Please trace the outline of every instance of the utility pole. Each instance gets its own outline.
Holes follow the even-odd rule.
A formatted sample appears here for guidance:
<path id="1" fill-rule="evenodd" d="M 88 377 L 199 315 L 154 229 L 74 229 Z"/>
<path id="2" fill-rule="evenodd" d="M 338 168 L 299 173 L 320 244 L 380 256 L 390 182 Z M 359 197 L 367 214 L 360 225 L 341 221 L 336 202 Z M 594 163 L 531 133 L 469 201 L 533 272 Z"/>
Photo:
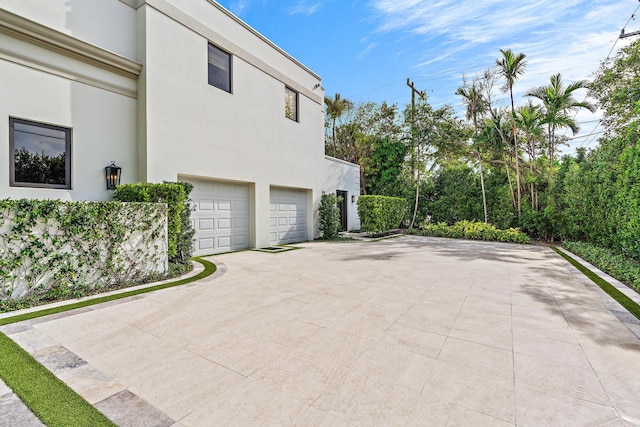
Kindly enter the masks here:
<path id="1" fill-rule="evenodd" d="M 411 82 L 408 77 L 406 84 L 411 90 L 411 111 L 412 115 L 411 124 L 411 165 L 412 175 L 416 174 L 415 173 L 415 139 L 416 135 L 415 126 L 415 103 L 416 93 L 422 100 L 426 99 L 426 91 L 420 91 L 415 88 L 414 82 Z"/>
<path id="2" fill-rule="evenodd" d="M 419 142 L 415 147 L 416 132 L 415 123 L 415 98 L 416 94 L 424 101 L 426 98 L 426 92 L 417 90 L 413 82 L 412 83 L 408 77 L 407 80 L 407 84 L 411 89 L 412 93 L 411 106 L 412 110 L 411 111 L 412 116 L 411 121 L 411 159 L 412 177 L 415 172 L 415 160 L 416 148 L 418 151 L 418 162 L 419 160 L 419 150 L 420 146 Z M 419 166 L 417 170 L 416 191 L 415 202 L 413 216 L 409 229 L 413 229 L 417 213 L 419 199 L 420 177 L 420 169 Z"/>
<path id="3" fill-rule="evenodd" d="M 623 27 L 619 36 L 620 39 L 631 37 L 635 36 L 640 35 L 640 31 L 636 31 L 629 33 L 625 33 L 625 31 Z"/>

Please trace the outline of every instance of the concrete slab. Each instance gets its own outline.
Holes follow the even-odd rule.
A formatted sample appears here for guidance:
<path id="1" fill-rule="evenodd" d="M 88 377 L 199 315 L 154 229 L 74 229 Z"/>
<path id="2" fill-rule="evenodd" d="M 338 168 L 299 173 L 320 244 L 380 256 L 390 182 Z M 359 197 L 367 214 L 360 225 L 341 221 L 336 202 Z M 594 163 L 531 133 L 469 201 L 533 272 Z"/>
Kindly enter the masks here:
<path id="1" fill-rule="evenodd" d="M 607 302 L 588 280 L 549 248 L 407 236 L 373 242 L 305 243 L 303 249 L 276 254 L 250 251 L 220 255 L 208 259 L 224 267 L 223 273 L 186 287 L 172 288 L 93 308 L 3 329 L 23 347 L 44 360 L 64 381 L 121 425 L 195 426 L 210 425 L 304 425 L 315 426 L 426 425 L 475 426 L 640 425 L 640 414 L 635 398 L 640 387 L 640 339 L 613 312 L 620 308 Z"/>

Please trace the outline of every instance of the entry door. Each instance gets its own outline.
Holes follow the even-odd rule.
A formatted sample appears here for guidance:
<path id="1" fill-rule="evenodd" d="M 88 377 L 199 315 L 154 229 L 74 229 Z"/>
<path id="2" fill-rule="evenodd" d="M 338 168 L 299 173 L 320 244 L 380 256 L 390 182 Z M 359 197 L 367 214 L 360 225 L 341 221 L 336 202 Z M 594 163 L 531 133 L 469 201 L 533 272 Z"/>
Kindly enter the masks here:
<path id="1" fill-rule="evenodd" d="M 338 206 L 340 214 L 341 227 L 341 231 L 348 231 L 347 213 L 348 199 L 348 191 L 336 190 L 336 194 L 339 199 Z"/>

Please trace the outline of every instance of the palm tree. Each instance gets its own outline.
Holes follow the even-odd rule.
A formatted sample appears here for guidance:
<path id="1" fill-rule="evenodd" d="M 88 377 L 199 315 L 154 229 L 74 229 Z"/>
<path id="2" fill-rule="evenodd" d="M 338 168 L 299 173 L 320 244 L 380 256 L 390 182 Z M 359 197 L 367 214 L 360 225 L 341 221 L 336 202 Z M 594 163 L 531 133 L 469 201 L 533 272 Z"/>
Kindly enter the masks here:
<path id="1" fill-rule="evenodd" d="M 542 109 L 539 105 L 534 105 L 530 100 L 528 104 L 519 108 L 516 113 L 516 120 L 521 131 L 524 140 L 525 150 L 529 157 L 529 162 L 531 175 L 535 178 L 538 174 L 537 168 L 535 166 L 536 153 L 539 151 L 540 141 L 543 137 L 543 121 L 544 117 Z M 529 182 L 532 210 L 538 210 L 537 193 L 533 181 Z"/>
<path id="2" fill-rule="evenodd" d="M 562 81 L 562 75 L 559 73 L 550 77 L 550 84 L 529 90 L 526 95 L 537 98 L 541 100 L 545 109 L 545 116 L 544 121 L 548 127 L 548 152 L 550 163 L 550 182 L 552 181 L 553 175 L 554 156 L 557 144 L 556 135 L 556 130 L 560 128 L 569 128 L 574 135 L 579 131 L 579 127 L 575 119 L 575 113 L 572 118 L 570 114 L 576 112 L 581 108 L 585 108 L 592 112 L 596 112 L 596 107 L 588 101 L 577 101 L 572 94 L 577 90 L 587 88 L 587 83 L 585 80 L 577 81 L 565 87 Z"/>
<path id="3" fill-rule="evenodd" d="M 336 92 L 335 97 L 326 96 L 324 100 L 326 107 L 326 113 L 332 122 L 332 140 L 334 151 L 333 156 L 336 157 L 337 155 L 336 124 L 337 119 L 341 117 L 344 112 L 351 104 L 350 100 L 342 99 L 340 94 Z"/>
<path id="4" fill-rule="evenodd" d="M 456 90 L 456 94 L 462 97 L 463 102 L 466 106 L 466 119 L 472 121 L 474 130 L 474 139 L 475 151 L 474 153 L 478 160 L 481 183 L 485 223 L 488 223 L 488 216 L 486 196 L 483 169 L 483 161 L 480 149 L 477 144 L 479 131 L 478 121 L 487 111 L 489 107 L 475 80 L 470 87 L 464 86 L 460 87 Z"/>
<path id="5" fill-rule="evenodd" d="M 512 117 L 512 135 L 514 147 L 514 152 L 516 165 L 517 187 L 517 205 L 518 219 L 520 219 L 521 213 L 521 177 L 519 163 L 519 152 L 517 140 L 515 118 L 515 110 L 513 94 L 513 87 L 515 82 L 524 72 L 526 67 L 525 54 L 523 53 L 514 54 L 510 49 L 505 50 L 501 49 L 502 58 L 496 58 L 496 64 L 499 68 L 499 72 L 505 80 L 504 90 L 509 92 L 510 96 Z"/>

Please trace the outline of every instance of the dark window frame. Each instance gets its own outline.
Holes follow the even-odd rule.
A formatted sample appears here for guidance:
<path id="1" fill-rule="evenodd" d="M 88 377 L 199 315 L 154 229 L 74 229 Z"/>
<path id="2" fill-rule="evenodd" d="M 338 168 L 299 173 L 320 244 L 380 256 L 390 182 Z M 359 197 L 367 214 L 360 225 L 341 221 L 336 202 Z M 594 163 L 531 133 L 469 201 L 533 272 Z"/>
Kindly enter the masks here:
<path id="1" fill-rule="evenodd" d="M 219 89 L 228 93 L 233 93 L 233 55 L 229 52 L 223 49 L 211 42 L 207 42 L 207 70 L 208 84 Z M 228 56 L 228 88 L 222 85 L 214 84 L 209 78 L 209 70 L 211 66 L 215 67 L 210 61 L 209 54 L 209 48 L 211 47 L 224 54 Z M 215 68 L 221 69 L 217 67 Z"/>
<path id="2" fill-rule="evenodd" d="M 293 121 L 298 122 L 299 122 L 299 92 L 295 90 L 290 87 L 285 85 L 285 117 Z M 288 91 L 293 93 L 295 95 L 294 98 L 294 107 L 295 117 L 291 117 L 287 112 L 287 97 Z"/>
<path id="3" fill-rule="evenodd" d="M 72 136 L 72 128 L 61 126 L 12 117 L 9 117 L 9 159 L 10 187 L 40 188 L 72 190 L 71 179 Z M 65 136 L 65 184 L 50 184 L 42 183 L 20 182 L 15 180 L 15 146 L 14 125 L 15 123 L 55 130 L 64 132 Z"/>

